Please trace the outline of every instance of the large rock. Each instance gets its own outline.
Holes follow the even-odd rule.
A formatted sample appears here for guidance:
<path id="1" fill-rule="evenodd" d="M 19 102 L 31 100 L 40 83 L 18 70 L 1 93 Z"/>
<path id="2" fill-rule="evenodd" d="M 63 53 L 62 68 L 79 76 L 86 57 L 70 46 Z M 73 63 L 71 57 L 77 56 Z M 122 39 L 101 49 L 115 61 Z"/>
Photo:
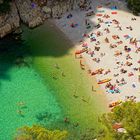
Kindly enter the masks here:
<path id="1" fill-rule="evenodd" d="M 15 0 L 17 8 L 18 8 L 19 14 L 21 19 L 23 23 L 27 24 L 30 28 L 33 28 L 43 23 L 43 15 L 41 11 L 41 8 L 37 5 L 36 4 L 33 8 L 31 1 L 29 0 Z"/>
<path id="2" fill-rule="evenodd" d="M 20 26 L 20 18 L 19 18 L 17 9 L 14 3 L 11 3 L 11 11 L 8 13 L 0 15 L 0 38 L 4 37 L 5 36 L 10 33 L 16 29 Z"/>

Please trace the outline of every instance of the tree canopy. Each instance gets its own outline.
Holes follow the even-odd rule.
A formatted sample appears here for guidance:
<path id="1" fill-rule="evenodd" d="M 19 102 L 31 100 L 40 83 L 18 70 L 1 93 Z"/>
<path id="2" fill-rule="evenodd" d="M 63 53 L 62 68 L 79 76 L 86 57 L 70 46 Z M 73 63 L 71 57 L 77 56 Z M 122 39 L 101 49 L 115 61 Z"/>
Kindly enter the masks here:
<path id="1" fill-rule="evenodd" d="M 137 15 L 139 12 L 140 14 L 140 0 L 126 0 L 128 5 L 128 8 L 133 11 L 133 13 Z"/>
<path id="2" fill-rule="evenodd" d="M 63 131 L 57 130 L 51 131 L 41 126 L 33 125 L 32 127 L 26 126 L 23 127 L 18 129 L 17 132 L 16 136 L 15 136 L 14 140 L 65 140 L 67 135 L 67 131 Z"/>
<path id="3" fill-rule="evenodd" d="M 140 103 L 132 102 L 133 101 L 128 101 L 126 102 L 125 102 L 120 105 L 115 107 L 112 111 L 112 112 L 105 114 L 102 116 L 101 121 L 105 124 L 112 135 L 112 137 L 116 140 L 140 140 Z M 126 131 L 120 132 L 118 131 L 120 127 L 122 129 Z"/>

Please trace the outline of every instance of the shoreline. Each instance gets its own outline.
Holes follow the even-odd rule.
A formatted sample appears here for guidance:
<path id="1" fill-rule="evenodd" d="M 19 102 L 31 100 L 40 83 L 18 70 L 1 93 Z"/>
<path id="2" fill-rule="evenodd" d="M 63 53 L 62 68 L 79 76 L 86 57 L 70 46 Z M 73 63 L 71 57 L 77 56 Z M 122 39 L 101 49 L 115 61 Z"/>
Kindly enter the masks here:
<path id="1" fill-rule="evenodd" d="M 54 28 L 50 27 L 48 23 L 44 23 L 46 24 L 42 26 L 30 31 L 27 28 L 26 33 L 24 30 L 24 40 L 26 40 L 28 44 L 32 46 L 34 61 L 34 65 L 35 69 L 39 72 L 41 76 L 45 81 L 43 81 L 49 83 L 50 89 L 51 90 L 55 91 L 54 94 L 57 100 L 61 105 L 62 110 L 64 111 L 66 116 L 70 119 L 72 123 L 78 122 L 79 126 L 78 131 L 80 128 L 83 132 L 87 128 L 94 128 L 97 130 L 99 129 L 101 124 L 99 124 L 98 120 L 98 116 L 107 111 L 108 109 L 106 103 L 106 98 L 100 89 L 96 89 L 96 93 L 92 91 L 91 87 L 92 87 L 94 81 L 88 76 L 86 72 L 81 70 L 78 62 L 74 58 L 73 53 L 73 49 L 70 42 L 66 38 L 62 38 L 63 35 L 58 36 L 58 32 Z M 59 69 L 58 69 L 53 66 L 58 63 Z M 62 75 L 62 71 L 64 72 L 65 76 Z M 38 43 L 40 39 L 41 43 Z M 52 78 L 52 74 L 54 75 Z M 54 38 L 49 38 L 52 37 Z"/>
<path id="2" fill-rule="evenodd" d="M 77 50 L 83 49 L 82 45 L 85 44 L 83 43 L 88 44 L 85 48 L 87 47 L 88 51 L 88 53 L 85 53 L 81 54 L 84 59 L 84 60 L 92 72 L 93 72 L 101 68 L 103 68 L 104 72 L 103 74 L 96 74 L 95 77 L 96 81 L 100 81 L 106 79 L 111 79 L 111 86 L 117 87 L 116 88 L 116 92 L 107 89 L 105 85 L 106 84 L 100 86 L 100 89 L 104 91 L 103 92 L 107 98 L 108 102 L 108 103 L 120 101 L 125 101 L 127 96 L 132 96 L 136 97 L 136 101 L 140 101 L 139 90 L 138 74 L 139 73 L 132 69 L 134 69 L 138 67 L 138 63 L 135 62 L 139 62 L 138 57 L 138 53 L 135 53 L 136 50 L 133 45 L 131 47 L 130 43 L 123 36 L 127 34 L 138 39 L 139 39 L 139 35 L 136 28 L 133 27 L 138 27 L 138 22 L 139 24 L 140 19 L 139 17 L 135 17 L 131 12 L 130 14 L 126 8 L 125 2 L 124 4 L 124 8 L 116 2 L 112 2 L 111 6 L 112 5 L 116 4 L 118 9 L 116 10 L 117 14 L 115 15 L 111 14 L 112 10 L 109 5 L 108 7 L 100 1 L 101 2 L 97 1 L 96 5 L 91 5 L 97 10 L 95 15 L 94 15 L 90 17 L 85 17 L 85 13 L 88 11 L 80 11 L 80 10 L 68 12 L 60 19 L 59 20 L 55 19 L 53 21 L 56 26 L 75 44 L 76 44 Z M 132 51 L 130 52 L 133 57 L 131 61 L 132 61 L 132 67 L 126 65 L 127 59 L 125 55 L 129 54 L 123 50 L 124 46 L 122 45 L 126 45 L 130 47 Z M 111 50 L 108 44 L 112 44 L 113 43 L 114 44 L 118 41 L 112 40 L 112 36 L 116 34 L 119 35 L 119 39 L 117 39 L 123 43 L 119 45 L 116 44 L 119 47 L 116 48 Z M 104 21 L 108 22 L 114 20 L 112 19 L 117 19 L 119 22 L 119 26 L 121 26 L 123 31 L 122 32 L 118 30 L 117 29 L 113 23 L 110 23 L 110 25 L 106 24 Z M 116 64 L 118 60 L 121 64 L 122 59 L 123 61 L 123 67 L 128 71 L 127 75 L 125 74 L 122 75 L 121 70 L 121 65 L 119 69 Z M 122 85 L 122 86 L 116 83 L 117 80 L 122 81 L 120 80 L 124 78 L 126 80 L 126 84 Z M 98 29 L 94 26 L 98 24 L 98 18 L 102 19 L 104 23 L 100 23 L 101 27 Z M 123 59 L 119 56 L 115 56 L 115 52 L 119 51 L 123 52 Z M 88 23 L 91 25 L 91 29 L 86 29 L 85 20 L 86 19 L 88 19 Z M 96 58 L 100 58 L 101 62 L 100 63 L 96 63 L 91 59 L 95 57 Z M 96 40 L 95 42 L 90 41 L 90 36 L 93 32 L 94 37 L 95 36 Z M 109 27 L 110 32 L 109 34 L 105 33 L 104 29 Z M 130 24 L 133 28 L 133 31 L 129 31 L 127 28 Z M 108 54 L 106 56 L 102 58 L 99 53 L 104 53 Z M 104 40 L 105 40 L 105 37 L 108 37 L 110 42 L 107 44 Z M 102 48 L 99 52 L 95 50 L 95 46 Z M 97 31 L 101 32 L 101 36 L 97 37 L 96 32 L 99 32 Z M 109 15 L 109 18 L 104 18 L 103 15 L 105 14 Z M 111 73 L 105 75 L 104 73 L 107 71 L 110 71 L 111 68 Z M 77 25 L 78 26 L 72 28 L 71 25 L 72 23 Z M 72 16 L 70 19 L 66 17 L 68 16 L 71 12 Z M 134 18 L 134 16 L 137 20 L 135 22 L 130 19 Z M 96 45 L 96 41 L 100 41 L 100 45 Z M 90 54 L 93 50 L 94 54 L 91 58 Z M 102 16 L 100 17 L 96 16 L 96 14 L 101 14 Z M 118 77 L 113 76 L 117 73 L 119 73 Z M 134 76 L 129 77 L 129 76 L 132 72 Z M 101 8 L 97 9 L 98 5 L 101 5 Z M 89 37 L 83 37 L 83 34 L 85 34 Z M 126 20 L 129 16 L 129 20 L 127 23 Z M 78 42 L 82 40 L 82 43 Z M 95 12 L 95 9 L 91 9 L 94 10 Z M 99 12 L 101 11 L 102 13 Z M 128 62 L 130 61 L 129 59 Z M 117 66 L 117 71 L 116 69 Z"/>
<path id="3" fill-rule="evenodd" d="M 97 77 L 95 76 L 91 76 L 88 74 L 88 70 L 92 69 L 91 65 L 86 62 L 89 60 L 86 60 L 87 58 L 83 56 L 81 59 L 78 59 L 74 58 L 74 51 L 75 51 L 80 48 L 81 44 L 78 42 L 76 45 L 75 43 L 72 39 L 68 38 L 70 37 L 62 31 L 59 26 L 56 25 L 55 19 L 50 19 L 46 22 L 51 23 L 51 25 L 54 29 L 55 28 L 56 31 L 61 34 L 62 37 L 68 41 L 71 45 L 72 47 L 73 45 L 73 59 L 75 59 L 75 61 L 83 60 L 85 62 L 85 66 L 86 70 L 85 69 L 86 76 L 90 78 L 93 82 L 94 84 L 92 85 L 96 86 L 94 88 L 99 90 L 101 92 L 98 94 L 102 94 L 104 96 L 105 96 L 106 102 L 107 106 L 110 102 L 106 95 L 105 95 L 105 91 L 104 90 L 101 86 L 97 84 Z M 80 64 L 79 62 L 79 66 L 80 68 Z M 82 72 L 82 69 L 81 70 Z M 91 88 L 92 90 L 92 87 Z M 108 108 L 109 110 L 109 107 Z"/>
<path id="4" fill-rule="evenodd" d="M 52 27 L 56 29 L 53 30 L 55 30 L 59 33 L 57 34 L 61 34 L 62 38 L 65 38 L 63 39 L 69 42 L 72 47 L 73 45 L 72 50 L 73 54 L 71 55 L 73 55 L 73 59 L 75 59 L 75 61 L 83 60 L 81 61 L 83 61 L 85 66 L 85 70 L 84 70 L 86 74 L 86 76 L 90 78 L 93 82 L 94 83 L 93 86 L 94 84 L 96 91 L 97 89 L 101 92 L 98 94 L 103 94 L 103 97 L 105 93 L 103 88 L 99 85 L 97 83 L 97 77 L 95 76 L 90 76 L 88 72 L 88 70 L 92 69 L 90 65 L 90 63 L 89 65 L 87 61 L 89 61 L 85 59 L 87 58 L 83 56 L 81 59 L 78 59 L 74 58 L 74 52 L 76 50 L 80 48 L 81 44 L 79 43 L 75 44 L 62 30 L 58 27 L 53 19 L 49 20 L 48 19 L 47 23 L 51 24 Z M 105 94 L 106 99 L 106 103 L 109 104 L 109 101 L 107 97 L 106 96 Z M 80 68 L 80 64 L 79 62 L 79 66 Z M 81 70 L 82 72 L 82 69 Z M 92 90 L 92 87 L 91 88 Z"/>

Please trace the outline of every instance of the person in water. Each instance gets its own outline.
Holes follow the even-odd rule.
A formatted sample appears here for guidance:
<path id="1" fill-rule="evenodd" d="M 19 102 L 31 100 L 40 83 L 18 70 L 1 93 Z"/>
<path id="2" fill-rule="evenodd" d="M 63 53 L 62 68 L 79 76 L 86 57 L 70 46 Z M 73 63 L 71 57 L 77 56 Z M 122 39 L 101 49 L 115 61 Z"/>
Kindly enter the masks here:
<path id="1" fill-rule="evenodd" d="M 16 104 L 19 106 L 25 106 L 25 103 L 22 101 L 21 101 Z"/>
<path id="2" fill-rule="evenodd" d="M 20 110 L 17 110 L 17 112 L 20 116 L 24 117 L 24 113 Z"/>
<path id="3" fill-rule="evenodd" d="M 57 63 L 53 66 L 58 69 L 59 69 L 59 67 Z"/>

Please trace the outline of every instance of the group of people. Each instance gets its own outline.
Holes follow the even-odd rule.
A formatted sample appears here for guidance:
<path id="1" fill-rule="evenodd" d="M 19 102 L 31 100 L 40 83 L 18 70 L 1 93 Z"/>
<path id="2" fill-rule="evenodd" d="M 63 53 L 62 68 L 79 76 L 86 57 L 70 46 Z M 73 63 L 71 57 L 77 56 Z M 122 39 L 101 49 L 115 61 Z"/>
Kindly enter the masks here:
<path id="1" fill-rule="evenodd" d="M 84 49 L 88 50 L 80 54 L 80 57 L 82 54 L 86 55 L 93 60 L 93 65 L 96 63 L 100 64 L 101 61 L 104 61 L 104 57 L 106 56 L 106 52 L 103 52 L 102 49 L 105 46 L 102 46 L 102 42 L 99 37 L 107 36 L 104 39 L 104 44 L 105 42 L 107 47 L 108 45 L 110 49 L 114 54 L 114 59 L 116 60 L 116 64 L 115 64 L 113 69 L 108 67 L 109 71 L 105 70 L 101 73 L 97 74 L 98 79 L 101 78 L 103 79 L 104 76 L 107 77 L 106 75 L 111 76 L 109 75 L 113 76 L 112 80 L 109 82 L 103 85 L 106 90 L 107 93 L 113 93 L 111 94 L 118 93 L 122 93 L 123 95 L 123 86 L 128 84 L 128 78 L 125 79 L 127 73 L 127 77 L 135 77 L 136 81 L 139 77 L 139 83 L 140 81 L 140 76 L 136 77 L 140 71 L 140 66 L 136 67 L 133 68 L 134 60 L 133 62 L 134 53 L 140 53 L 140 47 L 137 46 L 140 45 L 137 38 L 131 37 L 124 35 L 125 39 L 126 37 L 126 43 L 122 37 L 116 34 L 112 34 L 111 31 L 110 27 L 114 26 L 114 31 L 116 27 L 118 29 L 120 29 L 117 31 L 121 32 L 128 29 L 133 32 L 133 28 L 130 24 L 130 26 L 123 27 L 117 19 L 111 19 L 111 16 L 107 14 L 102 15 L 104 16 L 97 17 L 97 25 L 93 26 L 97 29 L 93 32 L 89 33 L 85 32 L 82 36 L 81 42 L 82 44 L 82 49 L 84 48 Z M 131 87 L 136 89 L 136 86 L 135 81 L 132 81 Z M 86 16 L 85 17 L 85 25 L 89 25 L 88 20 Z M 135 21 L 137 21 L 135 17 L 130 20 Z M 138 60 L 137 63 L 138 65 L 140 62 L 140 60 Z M 114 68 L 117 72 L 118 73 L 114 73 Z M 124 49 L 119 49 L 119 47 L 123 48 Z M 109 25 L 106 28 L 105 25 Z M 86 43 L 85 40 L 89 40 Z M 121 58 L 123 55 L 123 59 Z M 83 45 L 83 44 L 87 44 L 85 45 Z"/>

